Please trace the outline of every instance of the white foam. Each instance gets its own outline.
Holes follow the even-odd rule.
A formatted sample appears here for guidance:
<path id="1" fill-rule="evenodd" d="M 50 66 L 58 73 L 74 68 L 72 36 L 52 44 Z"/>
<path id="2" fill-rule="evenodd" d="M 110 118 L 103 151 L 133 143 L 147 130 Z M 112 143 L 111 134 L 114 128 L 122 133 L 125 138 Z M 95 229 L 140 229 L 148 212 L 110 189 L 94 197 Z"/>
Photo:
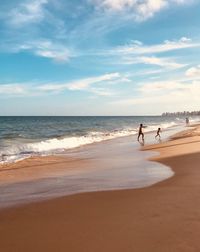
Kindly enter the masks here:
<path id="1" fill-rule="evenodd" d="M 168 122 L 164 123 L 161 123 L 159 126 L 158 124 L 147 126 L 149 127 L 145 128 L 145 132 L 148 132 L 155 131 L 159 128 L 157 127 L 161 128 L 161 130 L 167 129 L 178 125 L 177 123 L 173 122 Z"/>
<path id="2" fill-rule="evenodd" d="M 88 134 L 84 136 L 71 136 L 60 138 L 54 138 L 42 141 L 29 143 L 26 144 L 22 143 L 13 145 L 6 148 L 0 151 L 0 156 L 1 158 L 0 163 L 15 162 L 32 156 L 39 155 L 48 155 L 64 151 L 70 149 L 86 145 L 103 141 L 120 137 L 133 135 L 137 134 L 138 128 L 124 128 L 126 129 L 117 130 L 110 132 L 102 132 L 92 131 Z M 150 125 L 143 130 L 146 132 L 150 132 L 155 131 L 159 126 L 161 129 L 165 129 L 178 125 L 174 122 L 170 122 L 166 123 L 159 124 Z"/>
<path id="3" fill-rule="evenodd" d="M 56 152 L 60 152 L 65 150 L 74 148 L 89 144 L 90 144 L 119 137 L 131 135 L 136 133 L 136 131 L 132 130 L 125 130 L 121 131 L 118 131 L 109 133 L 99 132 L 89 132 L 91 133 L 85 136 L 70 137 L 60 138 L 55 138 L 33 143 L 23 144 L 19 144 L 11 146 L 8 148 L 3 149 L 5 150 L 0 151 L 1 160 L 0 163 L 15 162 L 22 159 L 30 157 L 34 155 L 47 155 L 52 154 Z"/>

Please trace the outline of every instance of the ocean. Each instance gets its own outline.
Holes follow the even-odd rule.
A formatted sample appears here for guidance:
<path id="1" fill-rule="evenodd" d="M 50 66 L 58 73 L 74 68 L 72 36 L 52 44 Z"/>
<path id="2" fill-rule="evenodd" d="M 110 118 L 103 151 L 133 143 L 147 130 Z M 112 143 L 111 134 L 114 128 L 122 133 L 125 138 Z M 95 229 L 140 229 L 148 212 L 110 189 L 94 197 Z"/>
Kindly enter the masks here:
<path id="1" fill-rule="evenodd" d="M 55 117 L 47 116 L 31 116 L 27 117 L 15 116 L 9 116 L 5 117 L 0 117 L 0 164 L 19 161 L 32 156 L 44 156 L 53 154 L 62 153 L 70 149 L 76 148 L 85 145 L 125 136 L 137 135 L 139 123 L 143 123 L 147 127 L 144 129 L 145 133 L 155 131 L 160 127 L 164 131 L 173 127 L 180 126 L 185 124 L 185 118 L 154 116 L 83 116 L 77 116 L 73 117 L 69 116 L 59 116 Z M 190 122 L 199 121 L 199 118 L 195 117 L 190 119 Z"/>

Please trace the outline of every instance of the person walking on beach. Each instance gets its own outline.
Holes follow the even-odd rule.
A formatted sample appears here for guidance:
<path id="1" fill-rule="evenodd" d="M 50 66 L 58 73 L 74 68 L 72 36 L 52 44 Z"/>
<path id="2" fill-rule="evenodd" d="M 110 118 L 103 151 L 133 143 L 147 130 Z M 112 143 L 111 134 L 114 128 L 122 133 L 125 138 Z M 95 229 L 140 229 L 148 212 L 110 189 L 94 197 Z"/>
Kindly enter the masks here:
<path id="1" fill-rule="evenodd" d="M 161 138 L 160 134 L 161 130 L 161 128 L 158 128 L 157 131 L 157 133 L 155 137 L 156 139 L 159 135 L 159 140 Z"/>
<path id="2" fill-rule="evenodd" d="M 189 124 L 189 118 L 187 116 L 186 121 L 186 126 L 190 125 Z"/>
<path id="3" fill-rule="evenodd" d="M 140 136 L 142 136 L 142 140 L 144 141 L 144 133 L 142 132 L 142 128 L 144 128 L 143 124 L 140 124 L 139 129 L 138 136 L 137 140 L 139 141 Z"/>

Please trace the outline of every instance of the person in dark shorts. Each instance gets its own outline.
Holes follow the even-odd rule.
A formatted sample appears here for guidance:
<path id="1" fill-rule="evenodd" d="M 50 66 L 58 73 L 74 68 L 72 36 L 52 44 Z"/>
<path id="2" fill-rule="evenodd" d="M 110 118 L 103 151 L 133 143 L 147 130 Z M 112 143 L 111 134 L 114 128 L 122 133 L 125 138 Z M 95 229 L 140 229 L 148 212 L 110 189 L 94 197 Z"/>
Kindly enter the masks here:
<path id="1" fill-rule="evenodd" d="M 144 141 L 144 134 L 142 130 L 142 128 L 144 128 L 143 124 L 140 124 L 139 129 L 138 136 L 137 140 L 139 141 L 140 136 L 142 136 L 142 140 Z"/>

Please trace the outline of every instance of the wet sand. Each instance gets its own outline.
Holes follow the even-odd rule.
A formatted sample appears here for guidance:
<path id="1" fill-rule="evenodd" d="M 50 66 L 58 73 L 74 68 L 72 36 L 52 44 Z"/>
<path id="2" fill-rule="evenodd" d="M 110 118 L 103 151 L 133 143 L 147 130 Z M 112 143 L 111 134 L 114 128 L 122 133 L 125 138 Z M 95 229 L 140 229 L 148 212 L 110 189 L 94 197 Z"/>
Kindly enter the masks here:
<path id="1" fill-rule="evenodd" d="M 179 251 L 183 252 L 200 251 L 199 235 L 200 231 L 200 140 L 199 133 L 200 131 L 199 126 L 185 136 L 176 136 L 175 140 L 155 145 L 145 147 L 144 149 L 152 150 L 160 152 L 161 154 L 151 159 L 171 167 L 175 173 L 173 177 L 149 187 L 141 189 L 102 192 L 86 193 L 69 196 L 43 202 L 30 204 L 23 206 L 2 210 L 0 212 L 0 249 L 5 252 L 20 251 L 75 251 L 92 252 L 104 251 L 145 252 L 149 251 L 156 252 L 171 251 L 175 252 Z"/>
<path id="2" fill-rule="evenodd" d="M 49 199 L 85 192 L 103 191 L 136 188 L 142 188 L 163 180 L 173 175 L 173 173 L 171 169 L 159 163 L 151 162 L 146 159 L 157 153 L 155 152 L 143 152 L 138 150 L 139 143 L 133 141 L 135 137 L 124 137 L 87 146 L 66 152 L 65 154 L 57 156 L 37 157 L 33 157 L 14 164 L 8 164 L 0 169 L 0 208 L 8 207 Z"/>

